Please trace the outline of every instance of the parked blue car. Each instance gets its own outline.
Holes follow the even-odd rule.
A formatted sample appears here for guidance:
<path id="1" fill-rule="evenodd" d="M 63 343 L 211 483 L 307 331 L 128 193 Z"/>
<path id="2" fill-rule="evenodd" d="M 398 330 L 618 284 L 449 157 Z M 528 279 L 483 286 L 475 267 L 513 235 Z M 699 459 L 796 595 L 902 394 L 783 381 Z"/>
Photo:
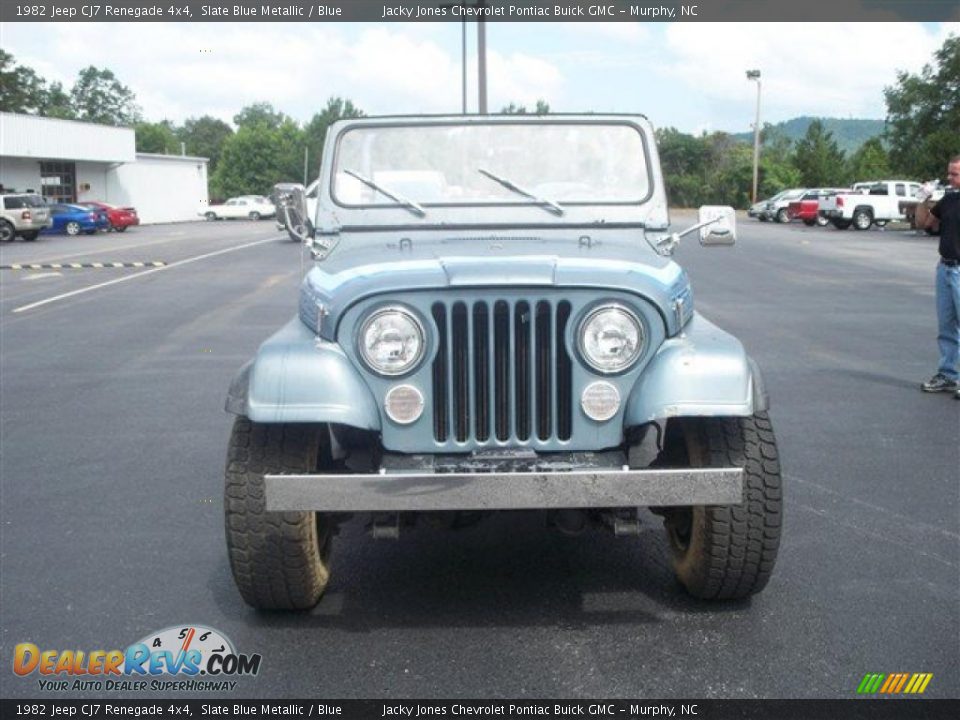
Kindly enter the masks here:
<path id="1" fill-rule="evenodd" d="M 72 204 L 55 204 L 50 206 L 52 226 L 42 231 L 45 234 L 65 233 L 72 236 L 82 233 L 93 234 L 102 229 L 109 229 L 110 223 L 106 212 L 102 210 L 96 210 Z"/>

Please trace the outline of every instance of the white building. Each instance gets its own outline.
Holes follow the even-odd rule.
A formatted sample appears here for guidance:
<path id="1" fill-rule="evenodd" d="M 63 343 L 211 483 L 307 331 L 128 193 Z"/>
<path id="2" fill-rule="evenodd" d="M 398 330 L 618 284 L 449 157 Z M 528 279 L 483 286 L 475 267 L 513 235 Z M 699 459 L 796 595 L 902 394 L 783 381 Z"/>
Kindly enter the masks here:
<path id="1" fill-rule="evenodd" d="M 207 158 L 136 153 L 134 129 L 0 112 L 0 183 L 6 191 L 32 190 L 40 193 L 51 202 L 79 202 L 94 200 L 136 208 L 142 223 L 176 222 L 197 220 L 197 208 L 208 203 Z"/>

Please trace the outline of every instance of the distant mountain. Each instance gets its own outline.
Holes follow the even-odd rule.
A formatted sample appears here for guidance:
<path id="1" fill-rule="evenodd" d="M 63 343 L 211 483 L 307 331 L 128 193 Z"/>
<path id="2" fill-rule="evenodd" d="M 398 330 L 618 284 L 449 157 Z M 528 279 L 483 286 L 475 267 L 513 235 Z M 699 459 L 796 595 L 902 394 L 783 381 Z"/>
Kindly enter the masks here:
<path id="1" fill-rule="evenodd" d="M 857 149 L 868 139 L 881 135 L 884 130 L 885 125 L 884 120 L 864 119 L 818 118 L 803 116 L 774 124 L 773 127 L 794 142 L 803 137 L 812 121 L 819 119 L 823 123 L 826 130 L 832 133 L 839 146 L 848 156 Z M 752 132 L 735 133 L 733 137 L 749 142 L 753 142 L 753 136 Z"/>

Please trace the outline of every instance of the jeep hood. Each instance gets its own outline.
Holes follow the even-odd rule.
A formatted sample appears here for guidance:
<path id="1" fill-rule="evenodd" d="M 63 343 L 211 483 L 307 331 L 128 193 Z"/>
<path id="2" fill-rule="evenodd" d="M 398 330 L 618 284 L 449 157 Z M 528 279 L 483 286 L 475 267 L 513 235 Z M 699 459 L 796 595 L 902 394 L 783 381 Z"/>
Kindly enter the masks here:
<path id="1" fill-rule="evenodd" d="M 300 318 L 315 330 L 319 311 L 323 317 L 321 336 L 333 341 L 341 314 L 357 301 L 375 295 L 419 291 L 442 292 L 446 288 L 511 286 L 518 287 L 596 288 L 601 290 L 621 290 L 641 296 L 658 306 L 670 331 L 674 330 L 672 303 L 689 289 L 686 273 L 671 259 L 657 255 L 642 237 L 642 230 L 631 231 L 627 238 L 623 230 L 590 231 L 590 235 L 578 231 L 549 229 L 527 235 L 479 233 L 383 233 L 342 236 L 333 251 L 307 274 L 301 289 Z"/>

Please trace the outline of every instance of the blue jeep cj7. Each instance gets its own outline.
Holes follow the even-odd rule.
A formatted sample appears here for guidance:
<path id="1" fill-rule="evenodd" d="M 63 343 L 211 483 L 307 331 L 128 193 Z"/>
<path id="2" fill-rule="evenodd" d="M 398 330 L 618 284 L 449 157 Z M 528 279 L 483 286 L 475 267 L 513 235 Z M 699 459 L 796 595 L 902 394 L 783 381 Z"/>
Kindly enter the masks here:
<path id="1" fill-rule="evenodd" d="M 302 188 L 286 188 L 285 225 L 307 244 L 316 262 L 301 284 L 298 315 L 264 343 L 230 386 L 226 409 L 236 415 L 226 467 L 226 535 L 233 575 L 244 599 L 256 608 L 310 608 L 318 602 L 329 579 L 329 553 L 339 524 L 355 514 L 367 515 L 374 537 L 395 537 L 421 513 L 481 516 L 506 509 L 542 509 L 551 524 L 571 534 L 596 520 L 623 536 L 637 535 L 641 506 L 663 517 L 676 575 L 697 598 L 740 599 L 765 587 L 777 557 L 782 516 L 780 469 L 762 376 L 737 340 L 696 313 L 688 276 L 670 257 L 681 236 L 697 232 L 703 245 L 731 245 L 737 232 L 732 208 L 702 207 L 695 226 L 672 234 L 653 129 L 644 116 L 541 116 L 364 118 L 337 122 L 327 135 L 315 213 L 310 212 Z"/>

